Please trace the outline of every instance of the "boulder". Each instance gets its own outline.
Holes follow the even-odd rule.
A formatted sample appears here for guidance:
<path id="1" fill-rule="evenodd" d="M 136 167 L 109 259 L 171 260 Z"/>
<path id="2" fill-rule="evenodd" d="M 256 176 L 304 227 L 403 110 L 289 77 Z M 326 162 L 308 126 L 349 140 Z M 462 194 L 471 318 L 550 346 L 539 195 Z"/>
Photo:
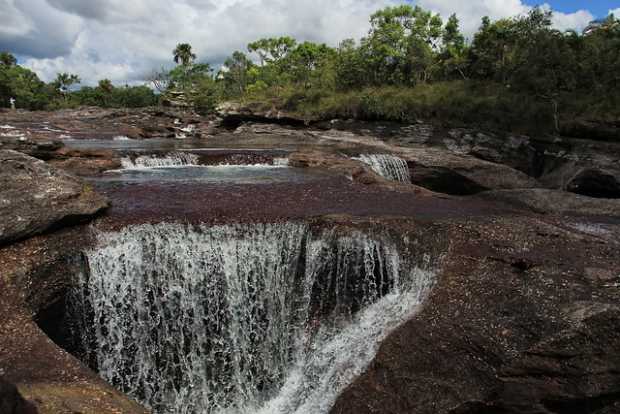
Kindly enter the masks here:
<path id="1" fill-rule="evenodd" d="M 107 199 L 93 191 L 91 187 L 80 180 L 64 172 L 49 166 L 45 162 L 16 151 L 0 151 L 0 229 L 0 244 L 5 244 L 37 234 L 58 226 L 66 225 L 92 217 L 109 206 Z"/>
<path id="2" fill-rule="evenodd" d="M 445 149 L 421 147 L 404 151 L 401 157 L 407 160 L 409 164 L 413 183 L 437 192 L 455 195 L 463 195 L 474 194 L 489 189 L 507 189 L 530 188 L 539 187 L 539 182 L 522 172 L 505 165 L 482 160 L 468 155 L 456 155 Z"/>

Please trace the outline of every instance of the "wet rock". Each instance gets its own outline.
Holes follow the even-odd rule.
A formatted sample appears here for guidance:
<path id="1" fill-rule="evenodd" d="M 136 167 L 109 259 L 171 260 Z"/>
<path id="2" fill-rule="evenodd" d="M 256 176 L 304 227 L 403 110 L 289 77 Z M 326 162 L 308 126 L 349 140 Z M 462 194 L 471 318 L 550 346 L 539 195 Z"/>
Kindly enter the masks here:
<path id="1" fill-rule="evenodd" d="M 15 150 L 43 160 L 48 160 L 54 157 L 57 150 L 61 149 L 64 145 L 60 140 L 34 140 L 23 135 L 17 136 L 7 135 L 9 136 L 0 136 L 0 150 Z"/>
<path id="2" fill-rule="evenodd" d="M 106 199 L 93 191 L 89 186 L 73 176 L 49 166 L 44 162 L 21 153 L 10 151 L 0 151 L 0 213 L 0 245 L 43 232 L 54 227 L 61 226 L 92 217 L 107 207 L 108 203 Z"/>
<path id="3" fill-rule="evenodd" d="M 558 190 L 538 189 L 522 189 L 518 190 L 512 190 L 490 191 L 482 193 L 478 196 L 486 200 L 503 202 L 521 207 L 526 208 L 537 213 L 567 215 L 596 215 L 614 217 L 620 217 L 620 200 L 611 200 L 596 199 L 567 192 Z"/>
<path id="4" fill-rule="evenodd" d="M 372 171 L 369 167 L 362 163 L 352 159 L 333 154 L 324 153 L 319 151 L 306 151 L 294 153 L 289 156 L 289 165 L 302 168 L 319 168 L 331 170 L 343 175 L 354 181 L 367 185 L 382 183 L 387 185 L 388 181 Z"/>
<path id="5" fill-rule="evenodd" d="M 17 389 L 14 385 L 4 381 L 0 377 L 0 413 L 5 414 L 36 414 L 37 410 L 21 396 Z"/>
<path id="6" fill-rule="evenodd" d="M 567 190 L 574 193 L 599 198 L 620 198 L 620 183 L 617 177 L 610 173 L 599 169 L 585 169 L 578 173 L 567 185 Z"/>
<path id="7" fill-rule="evenodd" d="M 513 219 L 496 218 L 493 224 L 459 226 L 451 231 L 450 241 L 452 246 L 431 296 L 419 313 L 392 333 L 382 344 L 373 364 L 338 398 L 331 414 L 365 413 L 424 414 L 503 414 L 620 413 L 620 336 L 616 327 L 620 322 L 619 291 L 607 282 L 594 283 L 583 275 L 583 268 L 597 267 L 597 275 L 617 271 L 618 255 L 617 242 L 561 229 L 562 220 L 547 223 L 521 215 Z M 524 256 L 537 266 L 514 268 L 515 256 Z"/>

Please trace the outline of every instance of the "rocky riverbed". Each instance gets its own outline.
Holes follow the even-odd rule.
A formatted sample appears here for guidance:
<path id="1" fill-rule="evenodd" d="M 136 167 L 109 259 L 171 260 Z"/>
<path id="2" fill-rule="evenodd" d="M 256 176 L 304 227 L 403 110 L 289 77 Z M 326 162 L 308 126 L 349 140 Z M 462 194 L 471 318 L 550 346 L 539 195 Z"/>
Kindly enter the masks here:
<path id="1" fill-rule="evenodd" d="M 338 382 L 340 390 L 324 413 L 611 413 L 620 411 L 620 307 L 620 143 L 580 129 L 579 137 L 531 137 L 426 124 L 398 125 L 350 121 L 308 122 L 280 113 L 257 113 L 229 106 L 211 119 L 169 110 L 116 110 L 84 109 L 71 112 L 0 112 L 0 310 L 0 407 L 5 413 L 145 412 L 149 403 L 141 393 L 131 396 L 143 402 L 142 406 L 126 395 L 127 389 L 103 380 L 74 345 L 66 306 L 83 266 L 84 253 L 100 248 L 102 234 L 117 234 L 145 225 L 207 226 L 302 225 L 313 238 L 323 232 L 392 240 L 403 260 L 433 270 L 433 288 L 400 324 L 388 325 L 367 346 L 369 362 L 358 367 L 353 359 L 333 369 L 356 373 Z M 307 412 L 308 399 L 277 412 Z M 346 302 L 359 300 L 357 293 L 346 291 Z"/>

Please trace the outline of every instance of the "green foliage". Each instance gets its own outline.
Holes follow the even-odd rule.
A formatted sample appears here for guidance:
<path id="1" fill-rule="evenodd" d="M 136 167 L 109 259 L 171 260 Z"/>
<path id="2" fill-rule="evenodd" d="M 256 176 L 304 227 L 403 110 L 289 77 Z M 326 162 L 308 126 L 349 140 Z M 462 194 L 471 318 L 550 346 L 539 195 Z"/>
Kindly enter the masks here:
<path id="1" fill-rule="evenodd" d="M 231 56 L 225 60 L 223 68 L 220 72 L 219 77 L 221 79 L 223 86 L 223 92 L 226 97 L 240 97 L 245 93 L 248 86 L 257 76 L 258 72 L 254 71 L 254 64 L 243 52 L 235 51 Z"/>
<path id="2" fill-rule="evenodd" d="M 186 43 L 179 43 L 173 51 L 174 62 L 183 66 L 187 66 L 191 65 L 197 56 L 192 52 L 192 48 L 190 44 Z"/>
<path id="3" fill-rule="evenodd" d="M 296 40 L 287 36 L 282 37 L 261 39 L 251 43 L 248 46 L 248 52 L 255 53 L 259 56 L 261 67 L 265 64 L 271 64 L 278 65 L 296 45 Z"/>
<path id="4" fill-rule="evenodd" d="M 27 69 L 15 64 L 7 65 L 3 63 L 0 67 L 0 107 L 9 107 L 9 102 L 10 98 L 15 98 L 17 108 L 34 109 L 44 109 L 56 92 L 53 88 L 47 85 L 38 78 L 36 74 Z"/>
<path id="5" fill-rule="evenodd" d="M 17 64 L 17 60 L 11 53 L 4 51 L 6 52 L 0 52 L 0 65 L 7 66 L 14 66 Z"/>
<path id="6" fill-rule="evenodd" d="M 76 75 L 60 74 L 47 86 L 31 72 L 21 67 L 10 53 L 0 53 L 0 105 L 7 106 L 10 97 L 16 97 L 18 106 L 33 109 L 94 105 L 109 107 L 125 107 L 151 105 L 160 101 L 190 107 L 202 113 L 209 113 L 221 100 L 236 99 L 256 107 L 281 108 L 314 118 L 353 117 L 411 122 L 421 118 L 433 118 L 445 123 L 476 123 L 494 127 L 541 133 L 557 131 L 563 120 L 577 117 L 615 119 L 620 115 L 620 21 L 612 15 L 603 21 L 591 24 L 583 33 L 561 32 L 552 28 L 552 13 L 536 7 L 526 15 L 492 21 L 486 16 L 471 42 L 467 42 L 460 30 L 458 16 L 452 15 L 444 22 L 437 14 L 406 4 L 382 9 L 370 16 L 370 31 L 358 42 L 349 38 L 334 48 L 324 44 L 301 42 L 286 36 L 260 39 L 248 45 L 248 55 L 237 50 L 227 59 L 215 77 L 209 64 L 196 62 L 197 57 L 188 43 L 179 43 L 172 53 L 176 67 L 154 73 L 150 80 L 160 95 L 145 87 L 116 87 L 105 78 L 96 86 L 74 90 L 80 79 Z"/>
<path id="7" fill-rule="evenodd" d="M 135 86 L 131 87 L 127 85 L 123 87 L 114 87 L 109 80 L 103 79 L 96 88 L 88 87 L 83 87 L 79 90 L 71 93 L 69 100 L 68 106 L 72 107 L 83 106 L 95 106 L 115 108 L 134 108 L 152 106 L 158 104 L 158 97 L 151 89 L 146 86 Z"/>

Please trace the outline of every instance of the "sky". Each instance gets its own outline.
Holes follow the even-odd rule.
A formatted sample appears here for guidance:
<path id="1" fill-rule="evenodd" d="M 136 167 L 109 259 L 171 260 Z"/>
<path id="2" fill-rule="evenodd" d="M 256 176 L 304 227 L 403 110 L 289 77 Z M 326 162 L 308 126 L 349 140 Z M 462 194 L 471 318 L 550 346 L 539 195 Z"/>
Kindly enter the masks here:
<path id="1" fill-rule="evenodd" d="M 21 64 L 33 70 L 45 81 L 53 79 L 58 72 L 77 73 L 85 85 L 94 85 L 99 79 L 108 78 L 116 84 L 141 84 L 153 70 L 172 66 L 172 51 L 177 43 L 190 42 L 200 61 L 209 62 L 216 66 L 235 50 L 245 51 L 247 43 L 263 37 L 289 35 L 297 39 L 336 44 L 346 38 L 359 39 L 369 31 L 368 17 L 379 8 L 404 2 L 395 0 L 0 0 L 0 49 L 14 53 Z M 523 14 L 540 2 L 529 0 L 411 0 L 408 2 L 439 13 L 445 17 L 457 12 L 465 35 L 471 37 L 479 25 L 481 17 L 487 15 L 495 19 Z M 582 30 L 593 19 L 606 16 L 613 9 L 620 17 L 620 0 L 546 0 L 543 6 L 554 10 L 554 24 L 557 28 Z"/>

